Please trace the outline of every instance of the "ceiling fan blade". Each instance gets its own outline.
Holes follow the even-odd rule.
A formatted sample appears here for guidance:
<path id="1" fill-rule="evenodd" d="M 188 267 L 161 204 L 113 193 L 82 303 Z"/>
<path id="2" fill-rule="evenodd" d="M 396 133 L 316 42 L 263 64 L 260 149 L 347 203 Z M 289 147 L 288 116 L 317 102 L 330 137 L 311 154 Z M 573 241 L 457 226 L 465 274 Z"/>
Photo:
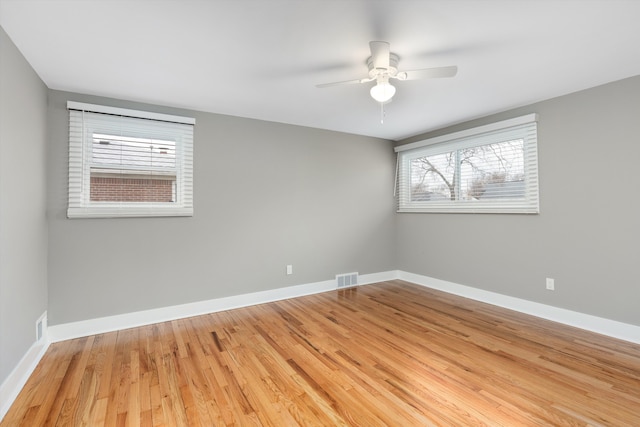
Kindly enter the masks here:
<path id="1" fill-rule="evenodd" d="M 371 55 L 371 59 L 373 64 L 373 68 L 380 69 L 389 69 L 390 47 L 389 42 L 379 41 L 372 41 L 368 44 L 370 44 Z"/>
<path id="2" fill-rule="evenodd" d="M 373 78 L 362 78 L 364 79 L 359 79 L 343 81 L 329 83 L 321 84 L 316 85 L 317 88 L 323 88 L 335 86 L 353 84 L 357 84 L 369 82 L 373 80 Z"/>
<path id="3" fill-rule="evenodd" d="M 407 80 L 427 78 L 442 78 L 453 77 L 457 74 L 458 66 L 447 66 L 445 67 L 439 67 L 406 71 L 397 74 L 396 78 L 400 80 Z"/>

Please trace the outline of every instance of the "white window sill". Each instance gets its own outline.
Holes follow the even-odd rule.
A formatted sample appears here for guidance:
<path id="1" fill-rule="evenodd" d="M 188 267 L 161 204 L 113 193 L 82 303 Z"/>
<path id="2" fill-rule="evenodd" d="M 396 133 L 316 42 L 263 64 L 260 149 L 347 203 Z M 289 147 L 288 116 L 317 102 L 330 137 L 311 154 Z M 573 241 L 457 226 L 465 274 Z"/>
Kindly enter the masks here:
<path id="1" fill-rule="evenodd" d="M 119 207 L 115 206 L 103 207 L 69 208 L 67 211 L 67 218 L 71 219 L 80 218 L 121 218 L 144 217 L 193 217 L 193 209 L 173 206 L 151 206 L 137 207 L 126 206 Z"/>

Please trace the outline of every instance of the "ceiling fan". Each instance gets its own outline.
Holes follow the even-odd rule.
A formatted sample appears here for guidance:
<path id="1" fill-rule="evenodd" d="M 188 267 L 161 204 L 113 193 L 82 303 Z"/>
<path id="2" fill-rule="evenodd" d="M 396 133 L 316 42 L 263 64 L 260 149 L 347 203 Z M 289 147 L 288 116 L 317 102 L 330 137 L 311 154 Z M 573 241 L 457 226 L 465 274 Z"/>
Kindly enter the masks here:
<path id="1" fill-rule="evenodd" d="M 388 42 L 380 41 L 371 41 L 369 44 L 371 52 L 371 56 L 367 60 L 368 70 L 368 77 L 358 79 L 315 85 L 319 88 L 323 88 L 340 85 L 364 83 L 376 80 L 376 85 L 371 88 L 370 93 L 373 99 L 382 104 L 389 102 L 394 95 L 396 90 L 394 86 L 389 83 L 389 79 L 406 80 L 425 78 L 435 78 L 452 77 L 457 74 L 457 66 L 449 66 L 398 72 L 399 55 L 390 52 L 390 46 Z"/>

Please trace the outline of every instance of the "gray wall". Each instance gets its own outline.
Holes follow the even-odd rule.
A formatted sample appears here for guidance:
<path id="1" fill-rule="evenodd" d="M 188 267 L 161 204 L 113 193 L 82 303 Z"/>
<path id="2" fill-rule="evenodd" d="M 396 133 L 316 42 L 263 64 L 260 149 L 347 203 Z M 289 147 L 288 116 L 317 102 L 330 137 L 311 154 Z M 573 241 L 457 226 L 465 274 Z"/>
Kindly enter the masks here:
<path id="1" fill-rule="evenodd" d="M 395 268 L 395 220 L 393 186 L 395 162 L 391 141 L 248 119 L 137 104 L 56 91 L 49 91 L 50 144 L 49 163 L 49 324 L 57 324 L 332 279 L 336 274 L 357 271 L 361 274 L 385 271 Z M 194 218 L 66 219 L 68 131 L 67 100 L 72 100 L 196 117 L 194 152 Z M 294 275 L 285 275 L 286 264 L 293 264 Z"/>
<path id="2" fill-rule="evenodd" d="M 4 381 L 35 341 L 35 325 L 38 318 L 47 308 L 47 235 L 45 170 L 46 164 L 47 89 L 1 27 L 0 30 L 0 384 Z"/>
<path id="3" fill-rule="evenodd" d="M 406 143 L 533 112 L 539 113 L 538 139 L 541 213 L 537 215 L 453 214 L 397 214 L 397 265 L 399 269 L 499 293 L 640 326 L 640 275 L 639 271 L 640 211 L 640 77 L 634 77 L 441 130 L 402 141 Z M 545 290 L 545 277 L 555 278 L 556 291 Z"/>

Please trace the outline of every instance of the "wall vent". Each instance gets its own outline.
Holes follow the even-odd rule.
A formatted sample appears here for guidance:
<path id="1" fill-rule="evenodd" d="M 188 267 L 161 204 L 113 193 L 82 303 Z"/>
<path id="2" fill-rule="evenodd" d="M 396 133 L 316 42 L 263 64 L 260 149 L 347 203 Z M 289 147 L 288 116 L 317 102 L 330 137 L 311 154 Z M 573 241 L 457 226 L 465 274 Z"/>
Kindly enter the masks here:
<path id="1" fill-rule="evenodd" d="M 40 341 L 42 339 L 45 332 L 45 328 L 47 327 L 47 312 L 45 311 L 36 322 L 36 341 Z"/>
<path id="2" fill-rule="evenodd" d="M 358 274 L 356 271 L 355 273 L 351 273 L 336 275 L 337 289 L 345 288 L 355 286 L 358 284 Z"/>

